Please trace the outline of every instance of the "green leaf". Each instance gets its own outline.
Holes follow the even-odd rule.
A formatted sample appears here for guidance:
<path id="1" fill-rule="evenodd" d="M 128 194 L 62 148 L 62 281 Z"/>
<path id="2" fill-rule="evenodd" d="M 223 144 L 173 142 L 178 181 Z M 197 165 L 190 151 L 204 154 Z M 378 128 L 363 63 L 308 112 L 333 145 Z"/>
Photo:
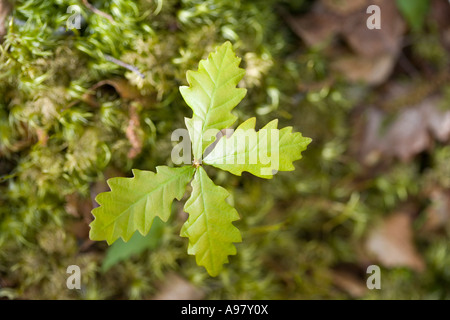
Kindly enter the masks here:
<path id="1" fill-rule="evenodd" d="M 420 31 L 422 28 L 427 14 L 429 9 L 429 4 L 430 6 L 429 0 L 396 0 L 396 3 L 399 10 L 405 18 L 413 31 Z"/>
<path id="2" fill-rule="evenodd" d="M 246 93 L 246 89 L 242 88 L 236 88 L 237 84 L 243 77 L 245 73 L 244 69 L 238 67 L 240 63 L 241 59 L 235 56 L 231 43 L 227 41 L 214 52 L 210 54 L 207 60 L 200 60 L 198 71 L 187 71 L 187 79 L 190 86 L 181 86 L 180 91 L 185 101 L 193 111 L 193 117 L 190 119 L 185 119 L 193 145 L 193 154 L 195 159 L 200 160 L 205 149 L 213 142 L 213 138 L 209 141 L 203 136 L 208 130 L 213 129 L 217 131 L 228 127 L 236 121 L 236 116 L 230 112 L 244 97 Z"/>
<path id="3" fill-rule="evenodd" d="M 247 171 L 258 177 L 271 179 L 277 171 L 290 171 L 294 170 L 293 161 L 298 160 L 302 158 L 301 152 L 305 150 L 312 139 L 302 136 L 301 132 L 292 133 L 292 127 L 287 127 L 277 130 L 278 120 L 273 120 L 257 132 L 255 130 L 256 118 L 250 118 L 239 126 L 229 138 L 224 137 L 220 139 L 212 151 L 204 158 L 203 163 L 231 172 L 233 174 L 240 176 L 243 171 Z"/>
<path id="4" fill-rule="evenodd" d="M 189 214 L 189 218 L 183 226 L 181 232 L 181 236 L 189 238 L 188 254 L 195 255 L 197 264 L 205 267 L 208 273 L 212 276 L 217 276 L 222 269 L 224 263 L 228 263 L 228 255 L 232 255 L 236 254 L 236 249 L 232 242 L 242 242 L 239 230 L 231 223 L 239 218 L 237 211 L 224 200 L 230 195 L 224 188 L 215 185 L 202 167 L 199 167 L 192 182 L 193 191 L 184 208 Z"/>
<path id="5" fill-rule="evenodd" d="M 164 166 L 160 166 L 156 168 L 157 173 L 149 171 L 133 170 L 134 178 L 113 178 L 108 180 L 111 191 L 102 193 L 96 197 L 96 201 L 100 206 L 94 209 L 92 212 L 96 219 L 91 223 L 90 238 L 93 240 L 106 240 L 110 245 L 121 236 L 126 243 L 130 238 L 137 229 L 143 235 L 148 233 L 152 224 L 154 217 L 158 216 L 162 221 L 166 222 L 170 215 L 172 202 L 175 198 L 180 200 L 185 192 L 186 185 L 190 181 L 196 168 L 189 166 L 178 168 L 172 168 Z"/>
<path id="6" fill-rule="evenodd" d="M 145 236 L 141 235 L 139 232 L 135 232 L 129 241 L 125 242 L 119 239 L 107 249 L 106 255 L 102 263 L 101 271 L 105 272 L 108 271 L 110 268 L 118 263 L 138 254 L 148 249 L 154 249 L 158 246 L 160 242 L 163 229 L 163 223 L 160 219 L 156 218 L 154 220 L 149 233 Z"/>

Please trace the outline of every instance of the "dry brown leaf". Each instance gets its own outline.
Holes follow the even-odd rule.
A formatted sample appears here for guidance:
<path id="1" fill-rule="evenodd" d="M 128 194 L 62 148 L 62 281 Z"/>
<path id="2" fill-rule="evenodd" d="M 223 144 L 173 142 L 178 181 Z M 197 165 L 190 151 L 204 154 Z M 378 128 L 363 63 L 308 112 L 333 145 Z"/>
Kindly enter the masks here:
<path id="1" fill-rule="evenodd" d="M 403 161 L 409 161 L 416 155 L 430 147 L 431 139 L 427 131 L 427 122 L 423 119 L 422 109 L 407 109 L 402 111 L 395 121 L 392 124 L 381 142 L 381 150 L 383 154 L 390 156 L 396 156 Z"/>
<path id="2" fill-rule="evenodd" d="M 71 215 L 78 219 L 67 223 L 67 230 L 74 235 L 79 239 L 88 239 L 90 229 L 89 224 L 92 220 L 91 210 L 93 209 L 93 205 L 90 199 L 83 198 L 77 193 L 73 193 L 65 197 L 66 202 L 65 207 L 66 212 Z"/>
<path id="3" fill-rule="evenodd" d="M 153 300 L 199 300 L 204 298 L 204 292 L 199 289 L 183 278 L 176 274 L 172 273 L 167 275 L 163 283 L 160 285 L 159 292 L 156 296 L 153 297 Z"/>
<path id="4" fill-rule="evenodd" d="M 407 267 L 419 272 L 425 271 L 425 265 L 424 261 L 415 248 L 413 240 L 412 221 L 409 213 L 405 211 L 401 211 L 393 214 L 385 219 L 383 222 L 370 233 L 365 243 L 365 247 L 369 254 L 373 255 L 376 260 L 385 267 Z"/>
<path id="5" fill-rule="evenodd" d="M 436 139 L 442 142 L 447 142 L 450 138 L 450 111 L 442 112 L 437 109 L 438 108 L 433 108 L 429 107 L 428 110 L 423 111 L 428 114 L 428 126 L 432 133 Z"/>
<path id="6" fill-rule="evenodd" d="M 347 293 L 354 298 L 359 298 L 365 295 L 367 291 L 367 287 L 363 281 L 353 274 L 349 272 L 345 271 L 333 271 L 333 276 L 332 278 L 335 285 Z"/>
<path id="7" fill-rule="evenodd" d="M 430 17 L 433 21 L 437 23 L 439 27 L 450 27 L 450 22 L 449 18 L 450 14 L 450 4 L 448 0 L 431 0 L 430 11 Z"/>
<path id="8" fill-rule="evenodd" d="M 449 51 L 450 53 L 450 27 L 443 31 L 442 34 L 442 40 L 448 52 Z"/>
<path id="9" fill-rule="evenodd" d="M 90 216 L 90 213 L 92 209 L 93 208 L 92 203 L 89 199 L 82 198 L 78 193 L 72 193 L 74 194 L 67 195 L 65 198 L 66 202 L 65 207 L 66 212 L 75 217 L 84 218 Z"/>
<path id="10" fill-rule="evenodd" d="M 89 105 L 93 107 L 99 107 L 99 103 L 95 97 L 95 91 L 104 86 L 109 86 L 113 87 L 115 91 L 119 94 L 122 99 L 138 102 L 145 106 L 152 105 L 152 99 L 148 96 L 143 96 L 138 89 L 129 83 L 128 80 L 120 78 L 116 78 L 114 79 L 109 79 L 100 81 L 91 87 L 88 92 L 84 94 L 82 100 Z M 80 101 L 75 101 L 69 106 L 72 106 Z"/>
<path id="11" fill-rule="evenodd" d="M 379 162 L 382 157 L 380 143 L 381 145 L 380 130 L 384 116 L 383 112 L 373 106 L 368 107 L 362 114 L 358 115 L 354 125 L 353 141 L 352 146 L 352 153 L 355 154 L 361 163 L 367 166 L 373 166 Z"/>
<path id="12" fill-rule="evenodd" d="M 119 78 L 115 78 L 117 79 L 113 79 L 103 80 L 94 85 L 91 89 L 91 90 L 95 90 L 102 86 L 107 85 L 109 85 L 113 87 L 122 98 L 131 100 L 136 99 L 138 99 L 142 97 L 138 89 L 131 85 L 127 80 Z"/>
<path id="13" fill-rule="evenodd" d="M 129 151 L 127 155 L 129 159 L 133 159 L 141 153 L 143 144 L 142 131 L 136 105 L 132 102 L 129 107 L 129 115 L 130 119 L 126 131 L 126 135 L 132 147 Z"/>
<path id="14" fill-rule="evenodd" d="M 342 28 L 343 17 L 330 10 L 322 3 L 319 1 L 314 3 L 310 11 L 306 14 L 298 16 L 291 16 L 287 11 L 283 14 L 292 31 L 305 42 L 307 46 L 315 46 L 327 44 L 339 34 Z"/>
<path id="15" fill-rule="evenodd" d="M 430 192 L 431 205 L 425 210 L 426 216 L 426 220 L 422 228 L 422 231 L 427 232 L 435 231 L 443 227 L 449 223 L 450 219 L 450 190 L 444 190 L 439 188 L 435 188 Z"/>
<path id="16" fill-rule="evenodd" d="M 378 85 L 384 82 L 390 75 L 394 67 L 396 59 L 396 56 L 389 54 L 385 54 L 374 58 L 368 58 L 363 56 L 353 55 L 349 55 L 337 58 L 331 65 L 332 68 L 346 77 L 346 79 L 352 82 L 364 82 L 370 85 Z"/>
<path id="17" fill-rule="evenodd" d="M 378 85 L 384 82 L 389 76 L 393 69 L 403 45 L 403 35 L 406 30 L 406 25 L 394 2 L 390 0 L 357 1 L 337 0 L 323 0 L 314 3 L 310 12 L 304 16 L 293 17 L 286 13 L 285 17 L 292 30 L 309 46 L 326 45 L 330 43 L 335 44 L 327 51 L 332 67 L 353 82 L 365 82 L 371 85 Z M 367 19 L 371 16 L 366 12 L 368 5 L 378 5 L 381 9 L 381 29 L 367 29 Z M 337 38 L 341 36 L 349 46 L 342 45 L 337 41 L 331 41 Z M 334 59 L 335 55 L 339 58 Z"/>
<path id="18" fill-rule="evenodd" d="M 430 21 L 435 22 L 438 27 L 440 31 L 439 33 L 442 41 L 445 47 L 450 51 L 450 3 L 446 0 L 432 0 L 431 4 L 430 17 Z"/>
<path id="19" fill-rule="evenodd" d="M 11 4 L 6 0 L 0 0 L 0 43 L 2 42 L 3 38 L 6 33 L 6 21 L 12 8 Z"/>
<path id="20" fill-rule="evenodd" d="M 341 23 L 341 19 L 336 15 L 316 8 L 316 10 L 300 17 L 296 17 L 286 14 L 285 17 L 292 30 L 309 46 L 317 46 L 328 42 L 340 31 Z"/>
<path id="21" fill-rule="evenodd" d="M 433 138 L 443 142 L 450 140 L 450 111 L 445 112 L 439 109 L 438 105 L 441 99 L 439 96 L 432 96 L 425 99 L 421 102 L 415 105 L 400 111 L 393 121 L 386 125 L 388 116 L 385 112 L 373 107 L 368 108 L 365 114 L 362 136 L 356 148 L 360 161 L 366 165 L 372 165 L 377 162 L 382 158 L 386 160 L 395 157 L 403 161 L 409 161 L 418 154 L 430 148 L 433 140 Z"/>
<path id="22" fill-rule="evenodd" d="M 351 1 L 349 0 L 322 0 L 314 4 L 310 13 L 302 16 L 293 17 L 288 14 L 285 14 L 287 21 L 292 29 L 299 37 L 303 39 L 308 46 L 314 46 L 322 44 L 331 38 L 339 34 L 345 39 L 348 44 L 356 54 L 374 58 L 383 55 L 391 55 L 396 57 L 402 48 L 403 36 L 406 30 L 406 24 L 403 19 L 396 6 L 394 1 L 390 0 L 373 0 L 369 2 L 362 0 Z M 376 5 L 380 7 L 382 13 L 380 17 L 381 21 L 381 29 L 371 29 L 367 28 L 367 20 L 370 16 L 366 11 L 369 5 Z"/>
<path id="23" fill-rule="evenodd" d="M 366 12 L 366 7 L 362 8 L 357 12 L 347 16 L 342 29 L 342 33 L 347 42 L 352 48 L 355 53 L 368 57 L 374 58 L 379 56 L 388 54 L 396 57 L 401 49 L 402 45 L 403 35 L 406 30 L 406 25 L 397 9 L 394 1 L 390 0 L 372 0 L 370 4 L 379 6 L 381 10 L 381 29 L 368 29 L 366 24 L 369 16 Z"/>
<path id="24" fill-rule="evenodd" d="M 128 158 L 133 159 L 140 154 L 142 147 L 142 137 L 139 117 L 137 111 L 137 107 L 136 102 L 145 105 L 149 105 L 149 98 L 142 96 L 137 88 L 133 86 L 125 79 L 117 78 L 118 79 L 104 80 L 99 82 L 90 88 L 90 92 L 94 91 L 103 86 L 107 85 L 112 86 L 123 99 L 134 101 L 129 106 L 129 117 L 130 119 L 126 131 L 126 136 L 131 144 L 131 148 L 128 153 Z M 85 102 L 97 108 L 98 104 L 91 92 L 83 97 Z"/>
<path id="25" fill-rule="evenodd" d="M 337 14 L 343 15 L 347 15 L 358 10 L 364 10 L 370 5 L 372 1 L 366 0 L 321 0 L 321 3 L 328 9 L 333 12 Z"/>
<path id="26" fill-rule="evenodd" d="M 67 230 L 71 233 L 78 239 L 82 239 L 86 240 L 89 238 L 89 234 L 90 228 L 88 224 L 83 221 L 72 221 L 74 222 L 69 222 L 67 225 Z"/>

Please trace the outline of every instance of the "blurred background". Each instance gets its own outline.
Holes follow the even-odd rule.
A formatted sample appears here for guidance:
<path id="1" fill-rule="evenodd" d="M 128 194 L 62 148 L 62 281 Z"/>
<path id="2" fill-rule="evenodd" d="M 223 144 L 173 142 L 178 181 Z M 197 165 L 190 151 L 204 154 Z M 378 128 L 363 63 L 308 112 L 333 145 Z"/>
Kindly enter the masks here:
<path id="1" fill-rule="evenodd" d="M 0 0 L 0 297 L 4 299 L 450 299 L 450 60 L 450 3 L 446 0 L 291 0 L 115 0 L 111 1 L 81 0 Z M 154 170 L 156 165 L 170 165 L 171 131 L 184 127 L 184 117 L 192 115 L 177 89 L 186 83 L 185 71 L 197 68 L 198 61 L 226 40 L 231 41 L 247 72 L 240 85 L 248 89 L 248 94 L 235 110 L 239 123 L 256 115 L 258 128 L 274 118 L 313 140 L 292 173 L 280 172 L 271 181 L 244 174 L 241 178 L 208 167 L 208 174 L 227 190 L 242 219 L 234 223 L 241 231 L 244 239 L 222 273 L 214 279 L 187 254 L 187 239 L 178 236 L 187 215 L 183 211 L 184 200 L 175 203 L 169 223 L 156 222 L 146 238 L 136 234 L 128 244 L 119 241 L 109 248 L 105 242 L 90 242 L 88 235 L 96 194 L 107 191 L 106 178 L 131 175 L 131 169 Z M 69 290 L 66 286 L 68 265 L 81 267 L 81 290 Z M 368 265 L 381 267 L 381 290 L 369 290 L 366 285 Z M 381 29 L 368 29 L 368 5 L 378 5 L 381 10 Z M 67 22 L 74 18 L 73 4 L 81 9 L 80 29 L 67 29 Z"/>

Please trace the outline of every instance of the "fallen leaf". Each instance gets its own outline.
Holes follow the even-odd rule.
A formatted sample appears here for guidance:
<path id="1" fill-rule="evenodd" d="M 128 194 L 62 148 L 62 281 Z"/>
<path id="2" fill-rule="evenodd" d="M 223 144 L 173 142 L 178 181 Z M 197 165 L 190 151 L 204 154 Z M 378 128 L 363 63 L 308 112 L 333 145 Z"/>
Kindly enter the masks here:
<path id="1" fill-rule="evenodd" d="M 94 85 L 91 89 L 91 90 L 95 90 L 103 86 L 108 85 L 113 87 L 122 98 L 127 99 L 133 100 L 134 99 L 138 99 L 142 97 L 138 89 L 131 85 L 127 80 L 119 78 L 115 78 L 117 79 L 111 79 L 103 80 Z"/>
<path id="2" fill-rule="evenodd" d="M 442 142 L 447 142 L 450 138 L 450 111 L 445 112 L 441 112 L 435 108 L 429 107 L 428 110 L 424 110 L 428 115 L 428 126 L 432 133 L 436 139 Z"/>
<path id="3" fill-rule="evenodd" d="M 137 112 L 137 107 L 135 103 L 131 103 L 129 107 L 129 122 L 126 131 L 126 135 L 132 147 L 129 151 L 127 155 L 129 159 L 133 159 L 141 153 L 143 144 L 143 134 L 140 123 L 139 116 Z"/>
<path id="4" fill-rule="evenodd" d="M 332 44 L 325 54 L 331 62 L 332 67 L 346 77 L 351 82 L 365 82 L 371 85 L 378 85 L 384 82 L 392 72 L 403 45 L 403 36 L 406 30 L 406 25 L 392 0 L 357 1 L 335 0 L 323 0 L 314 3 L 310 12 L 304 15 L 294 17 L 285 12 L 284 16 L 292 30 L 304 41 L 307 46 L 321 46 Z M 370 15 L 366 12 L 368 5 L 378 5 L 381 10 L 381 29 L 369 29 L 366 22 Z M 339 38 L 343 39 L 347 45 L 343 45 Z"/>
<path id="5" fill-rule="evenodd" d="M 203 299 L 205 295 L 203 291 L 196 287 L 186 280 L 178 275 L 173 273 L 167 275 L 163 283 L 160 285 L 159 292 L 156 296 L 153 297 L 153 300 L 198 300 Z"/>
<path id="6" fill-rule="evenodd" d="M 355 53 L 368 57 L 377 57 L 380 55 L 387 55 L 397 56 L 402 47 L 403 35 L 407 29 L 405 23 L 397 9 L 394 1 L 390 0 L 372 0 L 369 4 L 379 6 L 381 11 L 381 29 L 372 29 L 367 28 L 367 20 L 369 16 L 366 12 L 367 7 L 362 8 L 356 12 L 346 17 L 342 29 L 342 34 Z"/>
<path id="7" fill-rule="evenodd" d="M 450 51 L 450 18 L 449 20 L 450 12 L 450 3 L 446 0 L 432 0 L 431 3 L 430 17 L 429 20 L 435 22 L 439 30 L 440 37 L 442 42 L 446 48 L 446 49 Z"/>
<path id="8" fill-rule="evenodd" d="M 363 165 L 371 167 L 377 164 L 382 157 L 380 143 L 381 145 L 380 131 L 383 121 L 384 115 L 383 111 L 373 106 L 368 106 L 364 111 L 356 116 L 354 125 L 353 140 L 351 149 L 352 154 L 354 154 Z"/>
<path id="9" fill-rule="evenodd" d="M 100 88 L 105 86 L 109 86 L 113 88 L 119 95 L 122 99 L 127 100 L 131 100 L 135 102 L 138 102 L 145 106 L 153 105 L 153 100 L 148 96 L 143 96 L 137 88 L 130 84 L 128 80 L 120 78 L 115 78 L 113 79 L 108 79 L 100 81 L 94 85 L 83 95 L 82 100 L 86 103 L 92 107 L 99 107 L 99 104 L 95 96 L 95 92 Z M 80 101 L 75 101 L 69 106 L 72 106 Z"/>
<path id="10" fill-rule="evenodd" d="M 71 215 L 77 219 L 72 220 L 67 223 L 67 230 L 74 235 L 77 239 L 81 239 L 86 240 L 89 238 L 89 224 L 92 219 L 91 211 L 93 208 L 92 201 L 88 198 L 83 198 L 77 193 L 73 193 L 65 197 L 66 202 L 65 207 L 66 212 Z"/>
<path id="11" fill-rule="evenodd" d="M 413 108 L 404 110 L 400 113 L 396 120 L 392 123 L 382 141 L 381 146 L 382 153 L 389 156 L 396 156 L 405 162 L 410 160 L 417 154 L 429 148 L 431 142 L 431 138 L 427 132 L 427 123 L 424 119 L 422 110 L 419 108 Z"/>
<path id="12" fill-rule="evenodd" d="M 430 16 L 433 22 L 434 20 L 440 28 L 445 28 L 450 27 L 450 20 L 448 19 L 450 15 L 450 4 L 448 0 L 431 0 L 431 3 Z"/>
<path id="13" fill-rule="evenodd" d="M 382 54 L 373 58 L 356 55 L 349 55 L 340 57 L 331 63 L 331 68 L 345 76 L 348 81 L 355 82 L 364 82 L 370 85 L 378 85 L 384 82 L 390 75 L 394 67 L 397 56 L 390 54 Z"/>
<path id="14" fill-rule="evenodd" d="M 393 214 L 388 217 L 377 227 L 370 233 L 365 243 L 365 247 L 369 254 L 373 255 L 376 260 L 385 267 L 407 267 L 416 271 L 421 272 L 425 270 L 425 264 L 423 259 L 417 251 L 414 245 L 413 238 L 412 223 L 410 214 L 405 210 Z"/>
<path id="15" fill-rule="evenodd" d="M 89 230 L 90 230 L 89 226 L 86 222 L 82 221 L 75 221 L 71 222 L 67 222 L 67 230 L 74 235 L 77 239 L 81 239 L 86 240 L 89 238 Z"/>
<path id="16" fill-rule="evenodd" d="M 337 15 L 325 9 L 320 3 L 316 3 L 308 14 L 299 16 L 292 16 L 288 13 L 285 13 L 284 16 L 292 31 L 298 35 L 305 42 L 307 46 L 317 46 L 326 43 L 332 39 L 336 34 L 340 32 L 341 26 L 341 18 Z"/>
<path id="17" fill-rule="evenodd" d="M 3 40 L 3 38 L 6 33 L 6 21 L 12 9 L 12 7 L 10 3 L 6 0 L 0 0 L 0 44 Z"/>
<path id="18" fill-rule="evenodd" d="M 450 190 L 446 190 L 439 188 L 434 188 L 429 195 L 431 203 L 425 210 L 426 218 L 425 222 L 422 228 L 422 231 L 429 232 L 437 230 L 446 226 L 450 220 Z"/>
<path id="19" fill-rule="evenodd" d="M 372 5 L 372 1 L 364 0 L 321 0 L 321 3 L 328 9 L 336 14 L 347 15 L 354 12 L 358 10 L 365 10 L 371 3 Z"/>
<path id="20" fill-rule="evenodd" d="M 345 271 L 333 271 L 332 278 L 335 285 L 347 293 L 354 298 L 359 298 L 365 295 L 367 291 L 367 287 L 365 283 L 359 278 L 355 275 L 349 272 Z"/>
<path id="21" fill-rule="evenodd" d="M 67 195 L 65 198 L 66 202 L 65 207 L 66 212 L 71 215 L 78 218 L 85 218 L 90 216 L 90 213 L 93 207 L 91 202 L 90 199 L 86 199 L 81 197 L 78 193 L 72 193 L 74 194 Z"/>
<path id="22" fill-rule="evenodd" d="M 363 131 L 358 139 L 360 140 L 354 149 L 362 163 L 370 166 L 376 163 L 381 159 L 387 160 L 393 158 L 398 158 L 405 162 L 409 161 L 415 156 L 431 147 L 433 139 L 443 142 L 450 140 L 450 111 L 442 111 L 438 106 L 441 100 L 441 96 L 435 95 L 427 98 L 415 105 L 403 109 L 397 114 L 393 120 L 388 121 L 391 116 L 386 112 L 374 107 L 368 107 L 360 120 L 364 123 L 358 127 Z"/>

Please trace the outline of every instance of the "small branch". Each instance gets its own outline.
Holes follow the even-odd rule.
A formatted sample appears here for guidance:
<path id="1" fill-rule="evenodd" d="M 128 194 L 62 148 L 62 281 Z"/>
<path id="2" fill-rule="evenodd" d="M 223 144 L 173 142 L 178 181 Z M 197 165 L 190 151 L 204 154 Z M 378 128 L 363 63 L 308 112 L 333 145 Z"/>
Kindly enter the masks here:
<path id="1" fill-rule="evenodd" d="M 145 75 L 141 73 L 137 67 L 130 65 L 126 63 L 111 56 L 105 54 L 105 59 L 116 64 L 129 70 L 135 73 L 141 77 L 143 80 L 145 77 Z"/>
<path id="2" fill-rule="evenodd" d="M 96 8 L 86 0 L 83 0 L 84 5 L 90 10 L 96 14 L 97 14 L 104 17 L 104 18 L 108 19 L 111 23 L 115 25 L 116 24 L 112 16 Z"/>
<path id="3" fill-rule="evenodd" d="M 0 183 L 2 183 L 9 179 L 11 179 L 17 176 L 18 173 L 12 173 L 14 174 L 3 175 L 5 176 L 0 176 Z"/>

